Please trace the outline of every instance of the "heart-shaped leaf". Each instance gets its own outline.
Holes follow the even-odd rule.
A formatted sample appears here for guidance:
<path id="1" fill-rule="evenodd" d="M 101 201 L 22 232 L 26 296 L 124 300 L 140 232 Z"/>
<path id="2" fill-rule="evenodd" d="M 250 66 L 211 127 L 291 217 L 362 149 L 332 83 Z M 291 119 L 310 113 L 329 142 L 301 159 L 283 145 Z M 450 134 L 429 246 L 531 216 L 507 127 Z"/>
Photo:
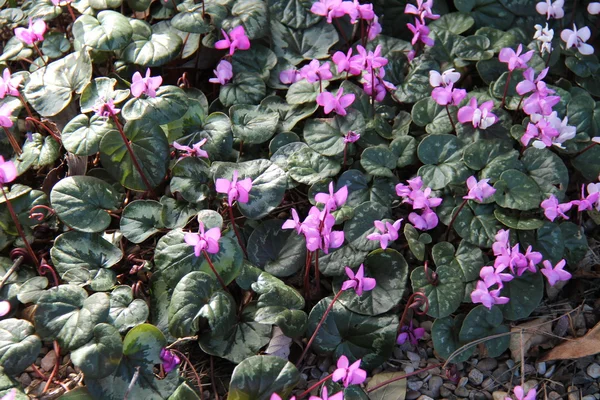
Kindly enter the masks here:
<path id="1" fill-rule="evenodd" d="M 162 66 L 175 58 L 180 53 L 183 43 L 181 38 L 174 33 L 168 32 L 161 33 L 155 32 L 148 23 L 135 19 L 129 21 L 134 33 L 131 43 L 123 50 L 122 55 L 123 60 L 127 62 L 147 67 Z"/>
<path id="2" fill-rule="evenodd" d="M 233 134 L 245 143 L 250 144 L 259 144 L 268 141 L 275 134 L 280 115 L 276 112 L 261 112 L 258 106 L 234 105 L 230 110 Z"/>
<path id="3" fill-rule="evenodd" d="M 518 277 L 509 282 L 505 282 L 500 295 L 510 299 L 509 303 L 499 306 L 505 318 L 512 321 L 527 318 L 539 304 L 544 294 L 544 279 L 542 274 L 536 273 L 525 272 L 522 276 Z"/>
<path id="4" fill-rule="evenodd" d="M 148 119 L 154 121 L 154 125 L 158 124 L 163 125 L 176 120 L 184 116 L 188 108 L 189 99 L 183 90 L 175 86 L 168 86 L 163 86 L 157 89 L 155 97 L 140 97 L 131 99 L 125 103 L 122 110 L 122 114 L 128 121 L 140 119 Z"/>
<path id="5" fill-rule="evenodd" d="M 453 226 L 459 236 L 476 246 L 490 248 L 495 241 L 495 236 L 500 229 L 503 229 L 503 227 L 494 216 L 494 205 L 479 204 L 469 201 L 466 207 L 463 208 L 457 216 Z M 456 215 L 458 211 L 458 206 L 452 211 L 452 215 Z"/>
<path id="6" fill-rule="evenodd" d="M 208 165 L 201 159 L 194 157 L 186 157 L 179 160 L 172 169 L 171 192 L 179 192 L 184 199 L 191 203 L 199 203 L 207 198 L 209 191 L 208 185 L 210 173 Z"/>
<path id="7" fill-rule="evenodd" d="M 221 86 L 219 97 L 219 99 L 224 106 L 228 107 L 237 104 L 258 104 L 266 96 L 266 86 L 261 76 L 256 73 L 248 72 L 242 72 L 235 75 L 232 81 L 225 85 Z"/>
<path id="8" fill-rule="evenodd" d="M 503 319 L 503 315 L 499 308 L 495 306 L 489 309 L 482 305 L 479 305 L 469 312 L 465 318 L 459 333 L 459 337 L 462 342 L 470 342 L 478 339 L 482 339 L 490 336 L 509 332 L 509 328 L 505 325 L 502 325 Z M 510 336 L 507 335 L 485 341 L 484 344 L 487 350 L 488 357 L 499 357 L 508 348 L 510 340 Z"/>
<path id="9" fill-rule="evenodd" d="M 275 356 L 262 355 L 258 356 L 254 356 L 242 361 L 233 371 L 229 387 L 228 400 L 268 400 L 273 393 L 277 393 L 281 398 L 286 398 L 291 392 L 294 387 L 300 380 L 300 373 L 293 364 L 281 358 Z"/>
<path id="10" fill-rule="evenodd" d="M 163 227 L 162 218 L 162 204 L 153 200 L 137 200 L 130 203 L 124 208 L 120 221 L 120 229 L 124 236 L 130 241 L 134 243 L 140 243 L 156 233 Z"/>
<path id="11" fill-rule="evenodd" d="M 107 322 L 116 328 L 122 333 L 126 332 L 128 329 L 143 323 L 148 319 L 149 314 L 149 310 L 146 302 L 141 299 L 134 299 L 131 287 L 123 285 L 114 288 L 110 294 L 110 308 Z"/>
<path id="12" fill-rule="evenodd" d="M 453 267 L 449 265 L 441 265 L 434 271 L 437 276 L 433 276 L 433 271 L 429 270 L 427 271 L 422 267 L 416 268 L 411 274 L 411 278 L 412 286 L 414 291 L 420 290 L 424 292 L 427 297 L 429 305 L 427 314 L 435 318 L 443 318 L 453 313 L 460 305 L 462 301 L 464 292 L 464 284 L 461 277 Z M 425 274 L 429 274 L 429 279 Z"/>
<path id="13" fill-rule="evenodd" d="M 75 38 L 91 48 L 103 51 L 111 51 L 123 49 L 130 43 L 134 32 L 128 18 L 118 12 L 106 10 L 98 13 L 96 18 L 90 15 L 81 15 L 75 22 L 73 29 L 73 33 Z"/>
<path id="14" fill-rule="evenodd" d="M 479 247 L 475 246 L 464 240 L 462 240 L 456 250 L 452 244 L 447 242 L 439 242 L 434 245 L 432 249 L 432 253 L 433 259 L 436 265 L 449 265 L 462 272 L 462 278 L 463 282 L 469 282 L 478 279 L 480 270 L 484 265 L 483 253 Z"/>
<path id="15" fill-rule="evenodd" d="M 538 186 L 534 180 L 518 170 L 510 169 L 503 172 L 498 181 L 493 185 L 496 190 L 495 197 L 496 202 L 501 206 L 507 208 L 521 210 L 529 210 L 538 208 L 542 200 L 542 195 L 539 190 Z"/>
<path id="16" fill-rule="evenodd" d="M 465 316 L 464 314 L 460 314 L 453 318 L 451 317 L 439 318 L 434 321 L 432 328 L 431 335 L 433 342 L 435 351 L 443 358 L 453 362 L 463 362 L 469 359 L 475 350 L 475 347 L 466 348 L 450 359 L 450 356 L 466 343 L 460 341 L 459 335 Z"/>
<path id="17" fill-rule="evenodd" d="M 34 327 L 30 322 L 20 319 L 10 318 L 0 321 L 0 364 L 4 369 L 7 374 L 14 375 L 19 374 L 35 361 L 41 350 L 41 340 L 35 333 Z"/>
<path id="18" fill-rule="evenodd" d="M 98 77 L 89 83 L 84 89 L 79 100 L 82 114 L 92 112 L 95 105 L 101 101 L 113 100 L 114 104 L 118 104 L 124 101 L 128 98 L 130 93 L 129 89 L 123 89 L 115 90 L 115 85 L 117 84 L 117 80 L 113 78 L 103 77 Z"/>
<path id="19" fill-rule="evenodd" d="M 274 50 L 277 56 L 284 58 L 294 65 L 296 65 L 305 60 L 322 59 L 329 57 L 329 48 L 333 46 L 339 39 L 336 29 L 331 24 L 327 24 L 324 20 L 306 29 L 298 30 L 292 28 L 284 25 L 275 19 L 271 19 L 271 31 L 273 36 Z"/>
<path id="20" fill-rule="evenodd" d="M 66 150 L 76 155 L 83 156 L 87 156 L 92 155 L 98 152 L 101 139 L 108 133 L 116 129 L 112 121 L 102 117 L 94 116 L 90 118 L 84 114 L 80 114 L 74 118 L 66 125 L 61 134 L 62 142 Z"/>
<path id="21" fill-rule="evenodd" d="M 73 364 L 81 370 L 88 378 L 97 379 L 103 378 L 111 374 L 116 370 L 120 363 L 123 351 L 123 346 L 119 332 L 116 328 L 109 324 L 102 323 L 95 326 L 93 332 L 93 339 L 85 345 L 75 350 L 71 353 L 71 357 Z"/>

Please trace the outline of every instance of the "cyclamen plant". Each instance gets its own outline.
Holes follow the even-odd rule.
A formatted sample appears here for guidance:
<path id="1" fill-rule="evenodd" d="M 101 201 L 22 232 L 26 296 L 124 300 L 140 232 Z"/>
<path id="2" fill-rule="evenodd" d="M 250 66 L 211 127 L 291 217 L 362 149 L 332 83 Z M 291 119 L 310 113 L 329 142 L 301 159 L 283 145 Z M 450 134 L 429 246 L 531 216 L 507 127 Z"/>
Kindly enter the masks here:
<path id="1" fill-rule="evenodd" d="M 383 386 L 433 368 L 450 365 L 476 354 L 497 357 L 509 348 L 510 323 L 542 315 L 546 287 L 558 289 L 578 279 L 577 265 L 589 249 L 588 238 L 597 236 L 600 206 L 600 135 L 597 74 L 600 67 L 594 48 L 600 3 L 587 1 L 574 7 L 560 0 L 518 3 L 496 0 L 473 6 L 461 0 L 440 3 L 429 0 L 407 1 L 403 15 L 391 12 L 397 4 L 353 0 L 273 1 L 51 1 L 0 2 L 0 77 L 0 216 L 0 373 L 4 378 L 0 399 L 24 398 L 25 389 L 14 378 L 31 369 L 43 382 L 42 395 L 73 394 L 95 398 L 199 398 L 208 386 L 214 397 L 310 400 L 375 396 Z M 374 371 L 395 353 L 431 342 L 441 363 L 376 384 L 369 382 Z M 310 366 L 311 354 L 330 358 L 334 367 L 317 381 L 299 390 L 300 371 Z M 35 365 L 43 348 L 60 356 L 50 372 Z M 214 379 L 215 369 L 236 365 L 228 386 Z M 514 386 L 513 397 L 533 400 L 543 384 L 526 392 L 526 385 Z M 302 351 L 275 352 L 269 343 L 285 343 L 284 335 Z M 211 371 L 198 374 L 199 352 Z M 65 373 L 73 368 L 82 374 L 76 383 Z M 419 323 L 433 318 L 431 331 Z M 560 302 L 574 301 L 559 292 Z M 479 321 L 494 321 L 484 329 Z"/>

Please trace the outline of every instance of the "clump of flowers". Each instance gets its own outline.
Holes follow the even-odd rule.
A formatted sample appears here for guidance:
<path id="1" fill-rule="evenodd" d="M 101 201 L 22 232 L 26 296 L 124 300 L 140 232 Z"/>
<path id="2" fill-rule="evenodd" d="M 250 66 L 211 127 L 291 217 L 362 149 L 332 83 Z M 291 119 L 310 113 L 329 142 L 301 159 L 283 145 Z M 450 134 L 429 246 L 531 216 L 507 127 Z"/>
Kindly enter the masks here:
<path id="1" fill-rule="evenodd" d="M 396 185 L 396 194 L 403 199 L 402 203 L 406 203 L 411 205 L 413 210 L 419 210 L 420 214 L 416 212 L 410 212 L 408 219 L 418 230 L 429 230 L 435 228 L 438 224 L 439 220 L 436 213 L 433 209 L 440 205 L 443 199 L 432 197 L 432 190 L 428 187 L 423 188 L 423 182 L 420 176 L 416 176 L 418 177 L 408 180 L 408 186 L 401 183 Z"/>

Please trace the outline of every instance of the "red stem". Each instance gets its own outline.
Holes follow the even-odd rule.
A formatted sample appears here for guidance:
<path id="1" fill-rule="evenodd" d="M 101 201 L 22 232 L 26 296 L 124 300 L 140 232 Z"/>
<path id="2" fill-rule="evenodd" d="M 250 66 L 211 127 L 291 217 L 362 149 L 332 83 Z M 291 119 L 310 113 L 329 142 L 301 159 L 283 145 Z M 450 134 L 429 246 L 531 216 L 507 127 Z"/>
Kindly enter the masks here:
<path id="1" fill-rule="evenodd" d="M 333 374 L 331 373 L 313 385 L 296 397 L 298 400 L 301 399 L 308 394 L 313 390 L 332 377 Z"/>
<path id="2" fill-rule="evenodd" d="M 31 110 L 20 92 L 18 97 L 20 100 L 30 118 L 35 119 L 32 114 Z"/>
<path id="3" fill-rule="evenodd" d="M 74 23 L 76 19 L 76 17 L 72 8 L 70 4 L 71 3 L 67 3 L 67 7 L 73 21 Z"/>
<path id="4" fill-rule="evenodd" d="M 62 143 L 60 138 L 50 129 L 42 122 L 32 117 L 26 117 L 26 121 L 31 121 L 40 126 L 44 128 L 55 141 L 60 144 Z"/>
<path id="5" fill-rule="evenodd" d="M 39 55 L 43 62 L 46 67 L 48 66 L 47 62 L 44 57 L 43 54 L 37 45 L 35 41 L 33 42 L 33 46 Z"/>
<path id="6" fill-rule="evenodd" d="M 119 121 L 115 114 L 111 114 L 112 118 L 116 125 L 123 141 L 132 160 L 133 164 L 148 190 L 152 195 L 152 186 L 142 170 L 134 153 L 131 147 L 129 139 L 127 138 Z"/>
<path id="7" fill-rule="evenodd" d="M 447 113 L 447 115 L 455 133 L 457 133 L 456 129 L 455 124 L 451 116 L 448 105 L 445 106 Z"/>
<path id="8" fill-rule="evenodd" d="M 18 155 L 22 155 L 22 150 L 20 146 L 10 131 L 5 127 L 3 127 L 4 130 L 8 140 L 12 147 L 14 152 Z"/>
<path id="9" fill-rule="evenodd" d="M 181 352 L 177 350 L 173 349 L 169 350 L 177 354 L 185 360 L 192 370 L 194 375 L 197 382 L 198 389 L 202 391 L 202 386 L 200 378 L 195 368 L 188 358 Z M 212 355 L 211 357 L 211 362 L 212 360 Z"/>
<path id="10" fill-rule="evenodd" d="M 345 166 L 347 158 L 347 151 L 348 143 L 345 142 L 344 145 L 343 157 L 343 161 L 342 168 L 345 168 Z"/>
<path id="11" fill-rule="evenodd" d="M 449 236 L 449 234 L 455 221 L 457 217 L 460 213 L 466 204 L 468 200 L 466 199 L 465 198 L 456 213 L 452 218 L 446 232 L 444 240 L 447 241 Z"/>
<path id="12" fill-rule="evenodd" d="M 203 253 L 211 269 L 224 290 L 229 293 L 227 286 L 219 274 L 216 270 L 206 250 L 203 250 Z"/>
<path id="13" fill-rule="evenodd" d="M 505 104 L 508 87 L 512 76 L 513 71 L 509 71 L 509 72 L 505 86 L 502 100 L 500 107 L 501 108 L 503 108 Z"/>
<path id="14" fill-rule="evenodd" d="M 12 219 L 17 229 L 19 235 L 23 241 L 27 250 L 27 251 L 37 267 L 39 265 L 39 261 L 35 253 L 31 247 L 27 239 L 20 222 L 4 189 L 4 188 L 0 186 L 5 199 L 6 204 Z"/>
<path id="15" fill-rule="evenodd" d="M 319 260 L 319 253 L 318 255 L 319 250 L 318 248 L 315 252 L 315 278 L 317 290 L 317 294 L 318 293 L 320 292 L 320 279 Z"/>
<path id="16" fill-rule="evenodd" d="M 310 266 L 312 259 L 312 252 L 307 252 L 306 258 L 305 269 L 304 282 L 303 286 L 304 290 L 304 295 L 305 299 L 309 299 L 310 295 L 308 294 L 310 293 L 309 288 L 309 282 Z"/>
<path id="17" fill-rule="evenodd" d="M 228 208 L 231 223 L 233 228 L 239 244 L 245 255 L 246 259 L 248 258 L 248 254 L 246 249 L 244 245 L 239 231 L 238 231 L 233 212 L 231 205 Z"/>
<path id="18" fill-rule="evenodd" d="M 311 337 L 299 359 L 296 363 L 296 366 L 300 365 L 301 362 L 305 356 L 308 350 L 311 346 L 318 332 L 335 303 L 344 291 L 339 290 L 326 310 L 323 315 Z"/>
<path id="19" fill-rule="evenodd" d="M 577 153 L 576 153 L 574 157 L 576 157 L 584 153 L 592 148 L 599 143 L 595 142 L 592 142 L 592 143 L 582 150 Z"/>

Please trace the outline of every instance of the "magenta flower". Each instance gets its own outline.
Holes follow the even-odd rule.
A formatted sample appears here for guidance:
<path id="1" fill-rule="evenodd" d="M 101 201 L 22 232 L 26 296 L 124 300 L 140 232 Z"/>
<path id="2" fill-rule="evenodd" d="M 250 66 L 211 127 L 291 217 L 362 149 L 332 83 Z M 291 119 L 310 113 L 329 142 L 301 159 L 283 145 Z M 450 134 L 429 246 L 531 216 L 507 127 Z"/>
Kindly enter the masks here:
<path id="1" fill-rule="evenodd" d="M 433 20 L 440 18 L 440 15 L 434 14 L 432 13 L 433 0 L 426 0 L 424 3 L 423 0 L 417 0 L 417 7 L 411 4 L 407 4 L 404 11 L 405 14 L 410 14 L 417 15 L 420 19 L 422 23 L 425 23 L 425 18 Z"/>
<path id="2" fill-rule="evenodd" d="M 342 5 L 342 0 L 320 0 L 314 3 L 313 3 L 310 11 L 316 15 L 327 16 L 327 23 L 332 23 L 332 19 L 335 18 L 340 17 L 346 14 L 346 9 Z"/>
<path id="3" fill-rule="evenodd" d="M 354 131 L 348 131 L 348 132 L 344 137 L 343 141 L 347 144 L 348 143 L 353 143 L 359 140 L 361 135 Z"/>
<path id="4" fill-rule="evenodd" d="M 534 79 L 535 74 L 535 70 L 533 68 L 529 68 L 523 72 L 524 80 L 518 83 L 516 87 L 516 90 L 519 95 L 524 95 L 530 92 L 538 91 L 538 86 L 541 82 L 544 85 L 539 88 L 543 90 L 547 88 L 542 81 L 548 73 L 549 67 L 547 67 L 540 72 L 537 78 Z"/>
<path id="5" fill-rule="evenodd" d="M 335 393 L 334 395 L 328 396 L 328 391 L 327 389 L 324 385 L 321 392 L 321 397 L 311 395 L 308 400 L 344 400 L 344 392 L 342 391 Z"/>
<path id="6" fill-rule="evenodd" d="M 44 35 L 47 29 L 47 25 L 43 20 L 39 19 L 33 20 L 29 19 L 29 24 L 28 28 L 19 27 L 14 29 L 15 36 L 21 41 L 27 44 L 27 45 L 31 45 L 36 42 L 43 41 L 44 39 Z"/>
<path id="7" fill-rule="evenodd" d="M 225 49 L 229 48 L 229 55 L 232 56 L 237 49 L 242 50 L 248 50 L 250 47 L 250 43 L 249 39 L 246 35 L 244 27 L 242 25 L 235 27 L 228 35 L 223 29 L 222 32 L 225 39 L 220 40 L 215 43 L 215 48 L 220 49 Z"/>
<path id="8" fill-rule="evenodd" d="M 438 104 L 442 106 L 453 105 L 458 106 L 461 101 L 466 97 L 467 93 L 465 89 L 457 89 L 453 88 L 453 83 L 451 82 L 446 86 L 442 86 L 434 88 L 431 95 L 436 102 Z"/>
<path id="9" fill-rule="evenodd" d="M 358 44 L 357 49 L 359 54 L 351 58 L 352 61 L 363 66 L 366 66 L 367 70 L 374 68 L 379 68 L 384 66 L 388 64 L 388 60 L 384 57 L 381 56 L 381 45 L 378 45 L 374 51 L 368 51 L 362 46 Z"/>
<path id="10" fill-rule="evenodd" d="M 342 187 L 336 192 L 334 194 L 334 187 L 333 182 L 330 182 L 329 187 L 329 194 L 325 193 L 317 193 L 315 196 L 315 202 L 324 204 L 326 209 L 330 212 L 335 210 L 339 208 L 346 202 L 348 195 L 348 189 L 346 185 Z"/>
<path id="11" fill-rule="evenodd" d="M 3 157 L 0 154 L 0 185 L 4 185 L 4 184 L 12 182 L 17 176 L 17 172 L 15 164 L 11 160 L 5 161 Z"/>
<path id="12" fill-rule="evenodd" d="M 270 400 L 283 400 L 277 393 L 273 393 L 270 398 Z M 296 398 L 297 397 L 293 396 L 288 400 L 296 400 Z"/>
<path id="13" fill-rule="evenodd" d="M 590 29 L 586 26 L 578 30 L 575 24 L 573 26 L 573 30 L 568 29 L 564 29 L 561 33 L 561 38 L 566 44 L 567 49 L 574 47 L 583 55 L 589 55 L 594 53 L 594 47 L 584 42 L 590 39 L 591 35 Z"/>
<path id="14" fill-rule="evenodd" d="M 105 101 L 101 99 L 97 101 L 93 108 L 95 115 L 101 117 L 105 118 L 109 118 L 115 115 L 121 110 L 115 107 L 114 102 L 112 98 Z"/>
<path id="15" fill-rule="evenodd" d="M 228 195 L 228 203 L 231 208 L 233 202 L 237 201 L 243 203 L 247 203 L 249 200 L 249 192 L 252 187 L 252 180 L 248 177 L 238 182 L 238 171 L 234 169 L 232 181 L 222 178 L 216 179 L 216 192 Z"/>
<path id="16" fill-rule="evenodd" d="M 408 198 L 403 201 L 412 204 L 413 209 L 417 210 L 420 209 L 427 209 L 434 208 L 440 205 L 442 201 L 442 198 L 431 197 L 431 188 L 427 187 L 423 190 L 418 190 L 412 191 L 408 196 Z"/>
<path id="17" fill-rule="evenodd" d="M 460 123 L 472 122 L 473 128 L 485 129 L 497 122 L 498 118 L 495 114 L 491 113 L 494 104 L 492 100 L 484 102 L 481 106 L 478 106 L 476 97 L 472 97 L 470 100 L 468 105 L 460 108 L 457 115 Z"/>
<path id="18" fill-rule="evenodd" d="M 11 117 L 12 115 L 11 110 L 8 104 L 3 104 L 0 108 L 0 127 L 7 128 L 13 127 L 13 123 Z"/>
<path id="19" fill-rule="evenodd" d="M 521 138 L 521 143 L 526 147 L 532 139 L 535 139 L 533 146 L 537 148 L 543 148 L 552 146 L 553 140 L 559 136 L 558 130 L 550 123 L 539 114 L 533 114 L 530 120 L 536 123 L 529 122 L 524 135 Z"/>
<path id="20" fill-rule="evenodd" d="M 7 67 L 6 69 L 4 69 L 2 78 L 0 78 L 0 99 L 4 98 L 8 93 L 8 95 L 18 97 L 19 95 L 18 87 L 22 79 L 22 76 L 17 76 L 12 79 L 10 71 Z"/>
<path id="21" fill-rule="evenodd" d="M 515 69 L 523 69 L 527 68 L 527 63 L 533 55 L 534 51 L 531 50 L 521 55 L 523 48 L 522 44 L 519 44 L 516 52 L 510 48 L 504 48 L 500 51 L 499 56 L 499 61 L 506 63 L 508 63 L 508 67 L 509 71 L 513 71 Z"/>
<path id="22" fill-rule="evenodd" d="M 413 37 L 410 44 L 415 45 L 419 41 L 428 46 L 434 46 L 434 40 L 429 37 L 430 29 L 425 25 L 418 19 L 415 20 L 415 25 L 408 23 L 407 24 L 408 29 L 413 33 Z"/>
<path id="23" fill-rule="evenodd" d="M 560 96 L 547 96 L 542 92 L 538 90 L 526 99 L 523 104 L 523 110 L 527 115 L 540 114 L 546 116 L 552 114 L 552 107 L 557 104 L 560 100 Z M 543 86 L 545 86 L 542 81 Z M 550 89 L 547 90 L 550 92 Z M 555 91 L 551 91 L 552 93 Z"/>
<path id="24" fill-rule="evenodd" d="M 72 2 L 74 0 L 51 0 L 54 6 L 60 6 L 68 4 Z"/>
<path id="25" fill-rule="evenodd" d="M 500 289 L 489 291 L 487 285 L 482 281 L 478 281 L 476 288 L 471 294 L 471 299 L 473 303 L 481 303 L 490 310 L 494 304 L 506 304 L 509 300 L 509 298 L 500 296 Z"/>
<path id="26" fill-rule="evenodd" d="M 573 204 L 571 202 L 559 204 L 558 200 L 553 194 L 549 198 L 541 202 L 541 206 L 544 210 L 544 214 L 550 221 L 554 221 L 559 216 L 566 220 L 570 219 L 565 213 L 570 210 Z"/>
<path id="27" fill-rule="evenodd" d="M 144 78 L 139 72 L 135 72 L 132 78 L 131 92 L 134 97 L 139 98 L 142 94 L 146 94 L 147 96 L 152 98 L 156 97 L 156 89 L 158 89 L 162 83 L 163 79 L 161 76 L 157 76 L 153 77 L 150 76 L 151 72 L 149 67 Z"/>
<path id="28" fill-rule="evenodd" d="M 173 147 L 178 150 L 184 152 L 181 156 L 181 158 L 186 157 L 193 157 L 208 158 L 209 156 L 207 152 L 201 148 L 207 141 L 207 138 L 205 138 L 192 145 L 192 147 L 187 146 L 178 144 L 175 140 L 173 143 Z"/>
<path id="29" fill-rule="evenodd" d="M 366 74 L 362 76 L 364 81 L 363 84 L 363 88 L 366 94 L 374 97 L 376 101 L 381 101 L 384 99 L 387 92 L 385 86 L 379 82 L 379 79 L 375 76 L 371 76 L 370 74 Z"/>
<path id="30" fill-rule="evenodd" d="M 179 365 L 181 361 L 179 357 L 170 350 L 163 348 L 160 353 L 160 357 L 165 373 L 169 373 L 173 370 Z"/>
<path id="31" fill-rule="evenodd" d="M 568 281 L 573 276 L 568 272 L 564 270 L 566 262 L 564 259 L 557 263 L 553 269 L 551 262 L 547 260 L 543 261 L 544 268 L 540 270 L 546 277 L 550 285 L 550 286 L 554 286 L 558 281 Z"/>
<path id="32" fill-rule="evenodd" d="M 409 202 L 407 203 L 412 204 L 412 200 L 406 198 L 409 197 L 410 199 L 412 193 L 420 190 L 423 186 L 422 178 L 419 175 L 415 178 L 407 180 L 408 184 L 409 185 L 405 185 L 400 183 L 396 185 L 395 189 L 398 196 L 405 198 L 404 203 L 405 202 Z"/>
<path id="33" fill-rule="evenodd" d="M 221 60 L 217 66 L 215 70 L 213 70 L 215 77 L 209 79 L 209 82 L 214 83 L 218 83 L 224 85 L 228 83 L 232 78 L 233 76 L 232 64 L 226 60 Z"/>
<path id="34" fill-rule="evenodd" d="M 590 211 L 594 209 L 596 204 L 599 199 L 600 193 L 596 191 L 589 192 L 588 196 L 585 196 L 585 187 L 586 186 L 582 185 L 581 192 L 581 196 L 580 200 L 575 200 L 571 201 L 572 205 L 577 206 L 578 208 L 578 213 L 586 210 Z"/>
<path id="35" fill-rule="evenodd" d="M 564 16 L 564 12 L 563 8 L 564 4 L 564 0 L 557 0 L 553 2 L 550 0 L 547 0 L 536 3 L 536 11 L 540 14 L 547 14 L 547 20 L 552 19 L 550 18 L 559 19 Z"/>
<path id="36" fill-rule="evenodd" d="M 333 62 L 336 64 L 338 74 L 343 72 L 347 72 L 352 75 L 357 75 L 361 73 L 362 67 L 359 62 L 356 62 L 355 56 L 351 57 L 353 50 L 351 47 L 345 55 L 342 51 L 337 51 L 332 57 Z"/>
<path id="37" fill-rule="evenodd" d="M 302 79 L 302 77 L 299 71 L 294 68 L 290 69 L 281 71 L 279 76 L 281 83 L 286 84 L 292 84 Z"/>
<path id="38" fill-rule="evenodd" d="M 330 248 L 338 248 L 344 243 L 344 231 L 332 231 L 332 229 L 335 224 L 335 217 L 326 209 L 321 212 L 317 207 L 312 207 L 307 218 L 303 224 L 303 230 L 306 240 L 306 246 L 309 251 L 315 251 L 320 248 L 325 254 L 328 254 Z"/>
<path id="39" fill-rule="evenodd" d="M 382 31 L 382 27 L 380 23 L 378 22 L 378 18 L 376 14 L 368 28 L 368 30 L 367 37 L 368 41 L 373 41 Z"/>
<path id="40" fill-rule="evenodd" d="M 200 257 L 203 251 L 207 251 L 208 253 L 215 254 L 219 252 L 219 246 L 218 242 L 221 236 L 221 232 L 219 228 L 212 228 L 205 232 L 204 225 L 200 220 L 199 225 L 199 233 L 187 233 L 184 235 L 184 239 L 187 244 L 194 247 L 194 252 L 196 257 Z"/>
<path id="41" fill-rule="evenodd" d="M 314 59 L 308 64 L 301 68 L 299 72 L 301 77 L 305 78 L 308 82 L 312 83 L 317 82 L 323 80 L 330 80 L 333 76 L 330 70 L 330 64 L 327 62 L 322 65 L 321 66 L 319 60 Z"/>
<path id="42" fill-rule="evenodd" d="M 423 211 L 421 215 L 414 212 L 410 213 L 408 219 L 413 224 L 415 228 L 424 231 L 429 230 L 434 228 L 438 225 L 439 221 L 437 214 L 431 209 L 428 208 Z"/>
<path id="43" fill-rule="evenodd" d="M 530 389 L 525 397 L 524 389 L 520 386 L 519 385 L 514 387 L 513 391 L 517 399 L 518 400 L 534 400 L 536 399 L 536 395 L 537 393 L 535 388 Z M 512 400 L 508 397 L 506 397 L 505 400 Z"/>
<path id="44" fill-rule="evenodd" d="M 499 288 L 503 288 L 503 282 L 511 281 L 515 277 L 511 274 L 505 273 L 502 272 L 508 267 L 505 265 L 501 264 L 496 267 L 491 266 L 487 266 L 483 267 L 480 271 L 480 277 L 488 288 L 496 284 L 497 284 Z"/>
<path id="45" fill-rule="evenodd" d="M 360 384 L 364 382 L 366 378 L 366 371 L 359 368 L 361 361 L 360 359 L 355 362 L 350 366 L 347 356 L 341 355 L 337 362 L 337 369 L 333 372 L 332 377 L 332 381 L 337 382 L 341 380 L 344 387 L 348 387 L 349 385 Z"/>
<path id="46" fill-rule="evenodd" d="M 344 7 L 346 13 L 350 18 L 352 24 L 355 24 L 359 18 L 368 21 L 374 19 L 375 15 L 372 4 L 360 4 L 357 0 L 353 0 L 353 2 L 346 1 L 342 2 L 342 7 Z"/>
<path id="47" fill-rule="evenodd" d="M 445 87 L 453 84 L 457 82 L 460 78 L 461 74 L 458 72 L 456 72 L 454 68 L 445 71 L 441 74 L 437 71 L 433 70 L 429 71 L 429 81 L 431 86 L 435 88 L 440 86 Z"/>
<path id="48" fill-rule="evenodd" d="M 398 232 L 401 226 L 403 219 L 399 219 L 393 223 L 379 221 L 379 220 L 374 221 L 374 226 L 380 233 L 375 232 L 367 235 L 367 239 L 372 240 L 376 240 L 380 241 L 381 248 L 385 250 L 387 247 L 389 242 L 393 242 L 399 238 Z"/>
<path id="49" fill-rule="evenodd" d="M 334 110 L 338 115 L 345 116 L 347 113 L 346 108 L 350 106 L 355 100 L 355 95 L 351 94 L 343 95 L 343 88 L 339 88 L 335 97 L 332 93 L 326 91 L 319 94 L 316 99 L 317 104 L 324 107 L 325 114 L 329 114 Z"/>
<path id="50" fill-rule="evenodd" d="M 469 191 L 467 195 L 463 197 L 463 199 L 476 200 L 481 202 L 490 197 L 493 196 L 496 191 L 497 190 L 488 184 L 489 179 L 483 179 L 478 182 L 474 176 L 470 176 L 466 181 Z"/>
<path id="51" fill-rule="evenodd" d="M 373 289 L 376 285 L 376 281 L 374 278 L 370 278 L 364 277 L 364 266 L 362 263 L 355 275 L 349 267 L 345 267 L 345 271 L 349 279 L 342 284 L 341 290 L 345 291 L 351 288 L 354 288 L 357 295 L 360 296 L 363 294 L 363 291 L 369 291 Z"/>
<path id="52" fill-rule="evenodd" d="M 302 223 L 299 218 L 298 214 L 296 210 L 292 208 L 291 210 L 292 218 L 293 219 L 286 220 L 282 226 L 282 229 L 295 229 L 297 233 L 298 234 L 302 234 L 303 230 L 302 227 Z"/>
<path id="53" fill-rule="evenodd" d="M 413 328 L 413 321 L 411 320 L 409 325 L 405 325 L 401 327 L 401 332 L 397 338 L 397 343 L 401 345 L 405 343 L 408 340 L 413 346 L 417 345 L 419 340 L 424 336 L 425 332 L 425 328 Z"/>
<path id="54" fill-rule="evenodd" d="M 0 317 L 2 317 L 6 315 L 10 312 L 11 307 L 10 302 L 6 301 L 0 301 Z"/>
<path id="55" fill-rule="evenodd" d="M 536 251 L 532 251 L 532 246 L 530 245 L 527 249 L 525 255 L 525 259 L 526 257 L 528 263 L 526 267 L 519 270 L 517 274 L 519 277 L 523 274 L 526 269 L 533 273 L 537 272 L 536 266 L 542 261 L 543 257 L 541 253 Z"/>

